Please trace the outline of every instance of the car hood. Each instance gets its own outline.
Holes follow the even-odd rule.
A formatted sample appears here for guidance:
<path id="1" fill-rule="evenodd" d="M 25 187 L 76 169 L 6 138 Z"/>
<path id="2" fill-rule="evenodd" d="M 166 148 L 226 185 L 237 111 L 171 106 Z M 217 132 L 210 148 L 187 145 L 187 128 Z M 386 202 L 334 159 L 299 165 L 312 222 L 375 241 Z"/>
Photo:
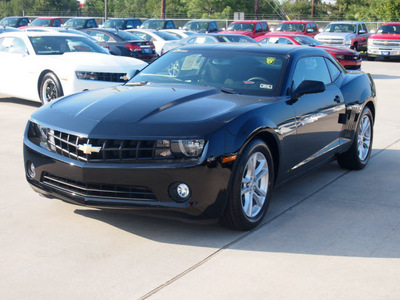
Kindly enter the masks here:
<path id="1" fill-rule="evenodd" d="M 112 55 L 99 53 L 81 52 L 67 52 L 61 55 L 46 55 L 40 56 L 45 60 L 54 64 L 62 65 L 75 70 L 83 71 L 102 72 L 116 72 L 118 69 L 120 74 L 122 70 L 125 72 L 137 70 L 140 70 L 148 64 L 140 60 L 127 57 L 114 56 Z"/>
<path id="2" fill-rule="evenodd" d="M 265 100 L 261 103 L 259 97 L 228 94 L 217 88 L 201 86 L 150 84 L 145 86 L 122 86 L 85 92 L 65 97 L 47 105 L 35 112 L 31 118 L 44 125 L 56 129 L 60 129 L 75 133 L 93 135 L 99 137 L 107 135 L 131 137 L 132 136 L 203 136 L 215 130 L 245 111 L 257 108 L 265 104 Z"/>
<path id="3" fill-rule="evenodd" d="M 370 39 L 374 39 L 391 40 L 400 40 L 400 34 L 375 34 L 369 37 Z"/>
<path id="4" fill-rule="evenodd" d="M 359 55 L 359 53 L 350 49 L 341 48 L 325 46 L 319 45 L 314 46 L 325 50 L 330 53 L 346 55 Z"/>

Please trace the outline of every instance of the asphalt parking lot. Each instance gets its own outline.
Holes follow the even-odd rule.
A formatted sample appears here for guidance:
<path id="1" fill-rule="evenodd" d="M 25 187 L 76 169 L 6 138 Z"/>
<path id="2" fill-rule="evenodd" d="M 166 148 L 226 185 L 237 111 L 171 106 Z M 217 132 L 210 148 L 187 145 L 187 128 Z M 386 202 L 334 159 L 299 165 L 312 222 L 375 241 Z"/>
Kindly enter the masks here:
<path id="1" fill-rule="evenodd" d="M 228 299 L 400 299 L 400 62 L 363 61 L 363 70 L 371 73 L 377 85 L 378 102 L 373 151 L 369 165 L 364 170 L 350 172 L 342 169 L 334 162 L 275 190 L 269 211 L 262 225 L 252 232 L 237 232 L 223 228 L 213 222 L 194 223 L 138 213 L 99 211 L 41 197 L 31 190 L 25 179 L 22 156 L 22 137 L 27 118 L 41 104 L 0 95 L 0 130 L 3 141 L 0 145 L 0 161 L 2 165 L 0 175 L 0 291 L 3 299 Z"/>

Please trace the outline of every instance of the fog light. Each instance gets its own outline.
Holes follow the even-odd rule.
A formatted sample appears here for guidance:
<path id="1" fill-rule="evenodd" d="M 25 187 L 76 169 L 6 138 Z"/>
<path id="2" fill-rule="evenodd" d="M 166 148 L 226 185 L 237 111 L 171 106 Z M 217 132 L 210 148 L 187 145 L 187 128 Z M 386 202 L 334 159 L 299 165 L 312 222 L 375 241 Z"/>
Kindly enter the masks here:
<path id="1" fill-rule="evenodd" d="M 170 196 L 174 201 L 182 203 L 183 202 L 187 201 L 191 196 L 191 192 L 189 186 L 184 183 L 173 183 L 169 188 L 169 192 Z"/>
<path id="2" fill-rule="evenodd" d="M 29 178 L 33 179 L 36 175 L 35 166 L 32 162 L 28 161 L 27 166 L 27 173 L 29 177 Z"/>

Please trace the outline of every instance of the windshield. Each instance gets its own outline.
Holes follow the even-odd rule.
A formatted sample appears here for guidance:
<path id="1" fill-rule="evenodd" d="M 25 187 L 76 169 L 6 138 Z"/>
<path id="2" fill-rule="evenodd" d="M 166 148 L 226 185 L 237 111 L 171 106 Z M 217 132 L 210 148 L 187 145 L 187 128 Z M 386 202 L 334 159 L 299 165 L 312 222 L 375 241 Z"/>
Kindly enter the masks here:
<path id="1" fill-rule="evenodd" d="M 377 33 L 388 34 L 386 33 L 396 34 L 400 34 L 400 24 L 386 24 L 388 25 L 384 25 L 380 26 L 377 32 Z"/>
<path id="2" fill-rule="evenodd" d="M 8 17 L 9 18 L 5 18 L 0 21 L 0 25 L 3 26 L 12 26 L 10 27 L 16 26 L 18 22 L 18 18 L 14 18 Z"/>
<path id="3" fill-rule="evenodd" d="M 68 52 L 92 52 L 108 54 L 107 51 L 89 39 L 84 37 L 76 36 L 40 36 L 36 37 L 29 37 L 36 54 L 38 55 L 61 54 Z"/>
<path id="4" fill-rule="evenodd" d="M 237 22 L 229 25 L 227 29 L 229 31 L 246 31 L 253 32 L 254 30 L 254 23 L 247 23 Z"/>
<path id="5" fill-rule="evenodd" d="M 103 27 L 104 28 L 118 28 L 122 27 L 123 22 L 121 21 L 123 20 L 108 20 L 104 22 Z"/>
<path id="6" fill-rule="evenodd" d="M 355 25 L 351 24 L 330 24 L 325 28 L 324 32 L 328 32 L 343 33 L 355 33 L 356 31 Z"/>
<path id="7" fill-rule="evenodd" d="M 207 31 L 209 26 L 209 23 L 207 22 L 187 22 L 183 27 L 184 30 L 201 31 Z"/>
<path id="8" fill-rule="evenodd" d="M 275 30 L 276 31 L 283 31 L 300 32 L 304 32 L 304 24 L 300 23 L 280 23 Z"/>
<path id="9" fill-rule="evenodd" d="M 46 19 L 36 19 L 30 24 L 33 26 L 49 26 L 51 21 L 52 20 Z"/>
<path id="10" fill-rule="evenodd" d="M 84 28 L 86 21 L 85 19 L 72 19 L 68 20 L 65 24 L 66 27 L 80 28 Z"/>
<path id="11" fill-rule="evenodd" d="M 194 85 L 210 86 L 220 88 L 228 92 L 252 95 L 260 95 L 267 96 L 278 95 L 280 86 L 281 79 L 287 58 L 273 54 L 229 51 L 221 51 L 198 49 L 175 49 L 162 56 L 146 68 L 131 80 L 127 85 L 138 85 L 156 83 Z"/>
<path id="12" fill-rule="evenodd" d="M 163 29 L 164 27 L 164 21 L 162 20 L 146 20 L 141 26 L 141 28 L 154 29 Z"/>
<path id="13" fill-rule="evenodd" d="M 291 37 L 301 45 L 307 45 L 312 46 L 319 45 L 323 45 L 322 43 L 308 36 L 293 36 Z"/>

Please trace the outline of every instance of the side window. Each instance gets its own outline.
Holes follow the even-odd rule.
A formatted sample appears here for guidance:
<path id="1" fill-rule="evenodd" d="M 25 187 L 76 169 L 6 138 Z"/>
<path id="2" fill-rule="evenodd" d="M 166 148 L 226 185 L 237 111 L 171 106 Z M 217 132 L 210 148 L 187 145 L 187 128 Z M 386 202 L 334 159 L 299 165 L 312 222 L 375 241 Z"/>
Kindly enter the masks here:
<path id="1" fill-rule="evenodd" d="M 60 27 L 61 25 L 61 24 L 60 20 L 55 20 L 53 23 L 52 27 Z"/>
<path id="2" fill-rule="evenodd" d="M 262 31 L 262 27 L 260 23 L 257 23 L 256 26 L 256 32 L 261 32 Z"/>
<path id="3" fill-rule="evenodd" d="M 362 24 L 362 28 L 367 34 L 368 30 L 368 29 L 365 23 Z"/>
<path id="4" fill-rule="evenodd" d="M 311 25 L 314 30 L 314 32 L 318 32 L 318 29 L 316 24 L 314 23 L 311 24 Z"/>
<path id="5" fill-rule="evenodd" d="M 173 29 L 174 27 L 172 22 L 170 21 L 168 21 L 166 25 L 166 29 Z"/>
<path id="6" fill-rule="evenodd" d="M 308 29 L 311 29 L 311 26 L 308 22 L 306 25 L 306 31 L 308 31 Z"/>
<path id="7" fill-rule="evenodd" d="M 357 33 L 361 33 L 360 32 L 362 29 L 361 24 L 358 24 L 357 29 Z"/>
<path id="8" fill-rule="evenodd" d="M 292 44 L 294 43 L 287 38 L 279 38 L 278 42 L 276 43 L 279 44 Z"/>
<path id="9" fill-rule="evenodd" d="M 330 74 L 327 66 L 323 57 L 304 57 L 299 59 L 296 65 L 294 73 L 292 80 L 292 90 L 294 90 L 305 80 L 321 81 L 325 84 L 331 84 L 331 79 Z"/>
<path id="10" fill-rule="evenodd" d="M 87 26 L 89 28 L 95 28 L 96 27 L 94 21 L 93 20 L 89 20 Z"/>
<path id="11" fill-rule="evenodd" d="M 326 62 L 331 76 L 332 81 L 334 81 L 338 78 L 341 73 L 341 72 L 337 67 L 331 60 L 327 59 L 326 58 Z"/>
<path id="12" fill-rule="evenodd" d="M 134 28 L 134 26 L 133 21 L 129 20 L 126 22 L 126 27 L 129 28 Z"/>
<path id="13" fill-rule="evenodd" d="M 209 30 L 212 31 L 217 31 L 217 24 L 215 22 L 211 22 L 210 25 L 210 26 Z"/>
<path id="14" fill-rule="evenodd" d="M 267 32 L 268 30 L 268 24 L 266 22 L 262 22 L 263 31 Z"/>

